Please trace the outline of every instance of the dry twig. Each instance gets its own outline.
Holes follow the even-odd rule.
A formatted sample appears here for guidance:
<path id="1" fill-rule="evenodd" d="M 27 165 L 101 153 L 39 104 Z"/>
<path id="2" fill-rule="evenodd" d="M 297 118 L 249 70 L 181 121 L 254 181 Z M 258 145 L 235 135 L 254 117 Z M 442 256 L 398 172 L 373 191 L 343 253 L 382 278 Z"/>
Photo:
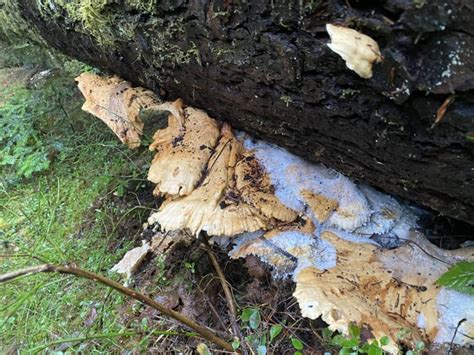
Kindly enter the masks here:
<path id="1" fill-rule="evenodd" d="M 237 322 L 237 307 L 231 290 L 223 272 L 216 256 L 212 250 L 207 242 L 202 243 L 202 245 L 205 250 L 206 250 L 215 270 L 218 276 L 225 295 L 229 310 L 233 332 L 235 336 L 239 338 L 242 344 L 244 344 L 244 339 Z"/>

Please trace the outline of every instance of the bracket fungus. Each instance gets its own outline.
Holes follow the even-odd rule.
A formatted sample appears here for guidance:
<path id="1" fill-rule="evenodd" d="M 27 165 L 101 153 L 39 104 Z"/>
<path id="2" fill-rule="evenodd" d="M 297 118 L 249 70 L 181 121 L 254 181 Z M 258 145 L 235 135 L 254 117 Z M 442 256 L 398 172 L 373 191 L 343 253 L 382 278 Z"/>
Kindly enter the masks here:
<path id="1" fill-rule="evenodd" d="M 164 231 L 186 231 L 196 235 L 203 231 L 222 244 L 234 244 L 229 257 L 236 258 L 254 255 L 272 266 L 276 277 L 292 277 L 296 284 L 294 295 L 300 306 L 302 315 L 313 319 L 321 316 L 331 328 L 347 333 L 350 322 L 368 326 L 373 337 L 390 336 L 393 345 L 387 351 L 396 352 L 397 332 L 402 328 L 411 330 L 403 342 L 413 345 L 417 340 L 442 343 L 452 341 L 458 344 L 467 344 L 474 335 L 474 302 L 473 297 L 442 288 L 434 282 L 454 261 L 474 259 L 474 249 L 447 251 L 437 248 L 416 232 L 420 211 L 368 186 L 356 183 L 339 173 L 324 166 L 309 163 L 274 145 L 253 140 L 243 133 L 235 135 L 228 124 L 216 121 L 200 110 L 185 106 L 181 100 L 161 104 L 158 109 L 169 111 L 168 127 L 156 132 L 150 149 L 157 152 L 149 171 L 148 179 L 156 184 L 155 193 L 165 198 L 158 210 L 149 217 L 148 224 L 156 224 Z M 355 31 L 328 25 L 336 50 L 341 39 L 348 38 L 355 47 L 360 40 L 368 47 L 355 52 L 362 63 L 349 65 L 363 77 L 370 77 L 372 63 L 381 59 L 375 42 Z M 136 109 L 128 113 L 128 122 L 136 121 Z M 459 320 L 467 318 L 455 333 Z M 340 53 L 350 53 L 343 46 Z"/>
<path id="2" fill-rule="evenodd" d="M 149 148 L 157 152 L 153 160 L 148 175 L 148 179 L 158 185 L 154 195 L 164 194 L 181 196 L 190 194 L 201 179 L 202 175 L 219 138 L 220 130 L 216 121 L 212 119 L 203 111 L 192 108 L 184 108 L 181 99 L 169 104 L 165 103 L 159 107 L 169 112 L 167 128 L 157 131 L 153 137 L 153 142 Z"/>
<path id="3" fill-rule="evenodd" d="M 141 141 L 141 137 L 144 125 L 139 116 L 141 110 L 160 104 L 153 92 L 142 88 L 133 88 L 130 83 L 117 77 L 104 77 L 91 73 L 85 72 L 75 79 L 78 83 L 79 88 L 86 100 L 82 109 L 101 119 L 118 137 L 122 142 L 132 148 L 140 147 Z"/>
<path id="4" fill-rule="evenodd" d="M 327 43 L 329 48 L 343 58 L 348 68 L 354 71 L 361 77 L 365 79 L 370 79 L 372 76 L 372 67 L 373 63 L 378 63 L 382 61 L 382 56 L 378 44 L 370 37 L 352 29 L 340 26 L 330 24 L 326 24 L 326 29 L 331 39 L 331 43 Z"/>

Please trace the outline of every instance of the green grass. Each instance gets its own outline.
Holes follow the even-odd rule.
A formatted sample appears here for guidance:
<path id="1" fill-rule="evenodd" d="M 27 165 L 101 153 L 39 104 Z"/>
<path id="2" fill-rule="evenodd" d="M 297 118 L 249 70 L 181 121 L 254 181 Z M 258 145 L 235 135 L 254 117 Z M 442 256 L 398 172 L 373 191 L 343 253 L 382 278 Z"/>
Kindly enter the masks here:
<path id="1" fill-rule="evenodd" d="M 122 249 L 112 253 L 109 249 L 111 242 L 120 235 L 121 224 L 128 218 L 137 218 L 137 211 L 108 203 L 97 204 L 97 200 L 105 200 L 129 179 L 144 179 L 143 173 L 133 165 L 133 159 L 148 152 L 143 151 L 133 152 L 122 146 L 105 125 L 97 119 L 80 111 L 81 97 L 73 94 L 63 105 L 68 108 L 68 117 L 62 117 L 59 111 L 48 112 L 48 120 L 55 116 L 68 120 L 67 124 L 57 125 L 55 136 L 62 146 L 60 153 L 47 170 L 30 178 L 7 184 L 0 176 L 0 274 L 41 262 L 21 254 L 34 255 L 48 262 L 55 263 L 73 262 L 85 269 L 106 275 L 110 269 L 132 245 L 132 241 L 122 236 Z M 121 295 L 91 282 L 67 276 L 45 274 L 25 277 L 0 285 L 0 352 L 17 351 L 24 353 L 38 352 L 51 343 L 49 351 L 56 349 L 64 339 L 80 339 L 74 349 L 89 352 L 119 352 L 124 348 L 121 339 L 133 337 L 135 329 L 126 329 L 119 322 L 117 313 L 124 299 Z M 84 321 L 93 308 L 97 309 L 98 317 L 90 327 L 84 327 Z M 68 85 L 75 86 L 70 76 Z M 19 257 L 4 257 L 13 254 Z"/>

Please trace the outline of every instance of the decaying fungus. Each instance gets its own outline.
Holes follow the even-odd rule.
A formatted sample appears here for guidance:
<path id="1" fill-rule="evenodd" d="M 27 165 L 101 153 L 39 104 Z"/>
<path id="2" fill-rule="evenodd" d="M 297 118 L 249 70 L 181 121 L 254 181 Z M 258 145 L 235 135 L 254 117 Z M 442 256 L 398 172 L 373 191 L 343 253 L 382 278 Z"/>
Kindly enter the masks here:
<path id="1" fill-rule="evenodd" d="M 160 107 L 170 112 L 168 119 L 168 127 L 157 131 L 153 138 L 154 140 L 149 149 L 157 151 L 148 174 L 148 180 L 157 184 L 156 195 L 166 194 L 183 196 L 191 193 L 201 179 L 204 170 L 217 143 L 220 132 L 217 122 L 209 117 L 205 112 L 192 108 L 184 108 L 181 99 L 169 105 L 164 104 Z"/>
<path id="2" fill-rule="evenodd" d="M 163 231 L 186 230 L 196 235 L 204 231 L 215 240 L 235 244 L 229 256 L 236 258 L 254 255 L 273 266 L 276 276 L 291 276 L 296 283 L 295 295 L 304 317 L 315 318 L 321 316 L 331 328 L 346 333 L 350 322 L 369 326 L 373 337 L 389 336 L 392 340 L 389 351 L 395 351 L 398 331 L 403 328 L 411 330 L 403 341 L 412 344 L 417 341 L 450 342 L 460 319 L 467 319 L 459 328 L 453 343 L 466 344 L 474 329 L 473 298 L 435 285 L 435 281 L 454 261 L 474 259 L 474 251 L 470 250 L 448 252 L 435 247 L 416 233 L 418 212 L 393 198 L 364 185 L 355 183 L 346 177 L 321 165 L 311 164 L 271 144 L 249 139 L 245 134 L 234 135 L 229 125 L 217 122 L 202 111 L 187 107 L 179 100 L 161 104 L 159 108 L 170 112 L 168 128 L 157 131 L 150 149 L 157 152 L 149 172 L 149 179 L 157 184 L 155 192 L 165 197 L 165 201 L 149 219 L 150 224 L 157 223 Z M 371 64 L 380 60 L 378 46 L 373 40 L 353 30 L 327 25 L 333 41 L 331 48 L 343 56 L 348 66 L 365 78 L 371 77 Z"/>
<path id="3" fill-rule="evenodd" d="M 108 125 L 111 130 L 115 133 L 122 142 L 132 148 L 140 147 L 141 141 L 141 136 L 143 129 L 143 123 L 139 117 L 140 111 L 159 104 L 155 94 L 152 92 L 143 88 L 133 88 L 130 83 L 117 77 L 104 77 L 91 73 L 85 72 L 76 78 L 80 90 L 86 100 L 82 108 L 83 110 L 88 112 L 99 118 Z"/>
<path id="4" fill-rule="evenodd" d="M 236 189 L 241 195 L 243 200 L 258 209 L 262 214 L 268 218 L 274 218 L 281 221 L 290 222 L 297 218 L 297 212 L 283 205 L 280 201 L 274 194 L 274 189 L 268 176 L 263 169 L 261 165 L 251 152 L 245 152 L 239 162 L 237 163 L 235 171 Z"/>
<path id="5" fill-rule="evenodd" d="M 246 203 L 233 198 L 232 192 L 233 174 L 242 147 L 231 131 L 229 126 L 225 124 L 222 128 L 222 135 L 214 153 L 208 162 L 206 179 L 199 186 L 187 196 L 175 199 L 171 198 L 164 202 L 159 212 L 152 215 L 149 219 L 150 224 L 158 222 L 164 230 L 188 230 L 194 234 L 198 234 L 202 231 L 206 231 L 210 235 L 219 235 L 232 236 L 240 233 L 255 231 L 265 227 L 265 223 L 256 209 Z"/>
<path id="6" fill-rule="evenodd" d="M 382 61 L 382 56 L 377 42 L 368 36 L 349 28 L 328 24 L 327 23 L 326 29 L 331 39 L 331 43 L 327 43 L 329 48 L 343 58 L 348 68 L 356 72 L 361 77 L 365 79 L 370 79 L 372 76 L 372 67 L 373 63 L 378 63 Z"/>
<path id="7" fill-rule="evenodd" d="M 143 242 L 141 247 L 137 247 L 129 250 L 117 264 L 113 266 L 112 271 L 125 275 L 128 280 L 135 271 L 136 271 L 143 261 L 146 256 L 150 251 L 150 244 L 147 242 Z"/>
<path id="8" fill-rule="evenodd" d="M 467 297 L 454 291 L 442 290 L 434 282 L 453 262 L 460 260 L 437 248 L 415 233 L 411 233 L 410 240 L 397 249 L 388 250 L 372 245 L 354 243 L 343 239 L 333 233 L 323 233 L 322 238 L 333 246 L 337 252 L 337 263 L 334 268 L 322 269 L 315 266 L 307 266 L 295 272 L 296 289 L 294 295 L 298 300 L 303 316 L 315 319 L 321 316 L 333 329 L 346 333 L 350 322 L 370 325 L 373 336 L 379 338 L 387 334 L 396 345 L 397 333 L 402 329 L 411 329 L 410 337 L 406 339 L 413 347 L 415 341 L 444 342 L 450 341 L 459 320 L 466 316 L 472 320 L 463 324 L 461 332 L 472 335 L 474 331 L 474 309 Z M 445 323 L 441 314 L 451 312 L 446 307 L 448 303 L 465 300 L 469 302 L 455 306 L 460 318 L 452 317 Z M 463 335 L 457 334 L 457 342 L 467 342 Z"/>

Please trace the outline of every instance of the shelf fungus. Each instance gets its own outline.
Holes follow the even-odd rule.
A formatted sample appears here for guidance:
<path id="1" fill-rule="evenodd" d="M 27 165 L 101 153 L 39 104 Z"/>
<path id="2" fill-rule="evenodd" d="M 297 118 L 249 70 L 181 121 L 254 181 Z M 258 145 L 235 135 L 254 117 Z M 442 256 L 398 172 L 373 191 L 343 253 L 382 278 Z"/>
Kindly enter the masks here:
<path id="1" fill-rule="evenodd" d="M 378 63 L 382 61 L 382 56 L 378 44 L 370 37 L 354 30 L 349 28 L 328 24 L 327 23 L 326 29 L 331 39 L 331 43 L 327 43 L 329 48 L 343 58 L 348 68 L 354 71 L 361 77 L 365 79 L 370 79 L 372 76 L 372 67 L 373 63 Z"/>
<path id="2" fill-rule="evenodd" d="M 117 77 L 104 77 L 91 73 L 85 72 L 76 78 L 80 90 L 86 100 L 82 109 L 101 119 L 118 137 L 122 142 L 132 148 L 138 147 L 141 143 L 141 137 L 144 125 L 139 116 L 141 110 L 158 105 L 159 103 L 154 93 L 143 88 L 133 88 L 130 83 Z"/>
<path id="3" fill-rule="evenodd" d="M 190 194 L 200 180 L 213 151 L 219 139 L 220 131 L 218 123 L 201 110 L 188 107 L 184 109 L 182 100 L 177 100 L 169 105 L 165 103 L 161 106 L 169 112 L 168 127 L 157 131 L 153 137 L 153 143 L 149 146 L 150 150 L 157 151 L 148 174 L 148 179 L 157 185 L 155 195 L 165 194 L 182 196 Z"/>
<path id="4" fill-rule="evenodd" d="M 311 164 L 274 145 L 252 139 L 243 133 L 234 134 L 229 125 L 212 119 L 204 112 L 184 105 L 181 100 L 160 104 L 159 108 L 169 112 L 168 127 L 157 131 L 150 149 L 157 152 L 149 171 L 149 179 L 156 184 L 155 193 L 165 198 L 159 209 L 150 216 L 148 222 L 165 231 L 186 231 L 196 235 L 204 231 L 221 244 L 232 244 L 230 258 L 242 258 L 253 254 L 273 267 L 275 277 L 290 277 L 297 283 L 294 295 L 300 306 L 302 315 L 313 319 L 321 316 L 331 328 L 346 333 L 351 322 L 367 327 L 373 337 L 389 336 L 392 341 L 386 351 L 396 352 L 397 332 L 404 331 L 406 335 L 402 342 L 413 345 L 416 341 L 467 344 L 474 335 L 474 298 L 435 285 L 435 280 L 457 260 L 474 260 L 473 249 L 446 251 L 432 245 L 418 231 L 418 218 L 423 211 L 365 185 L 356 183 L 341 174 L 322 165 Z M 379 58 L 378 47 L 373 57 L 358 53 L 369 58 L 362 74 L 370 78 L 370 64 Z M 344 36 L 360 36 L 357 32 L 350 30 Z"/>

